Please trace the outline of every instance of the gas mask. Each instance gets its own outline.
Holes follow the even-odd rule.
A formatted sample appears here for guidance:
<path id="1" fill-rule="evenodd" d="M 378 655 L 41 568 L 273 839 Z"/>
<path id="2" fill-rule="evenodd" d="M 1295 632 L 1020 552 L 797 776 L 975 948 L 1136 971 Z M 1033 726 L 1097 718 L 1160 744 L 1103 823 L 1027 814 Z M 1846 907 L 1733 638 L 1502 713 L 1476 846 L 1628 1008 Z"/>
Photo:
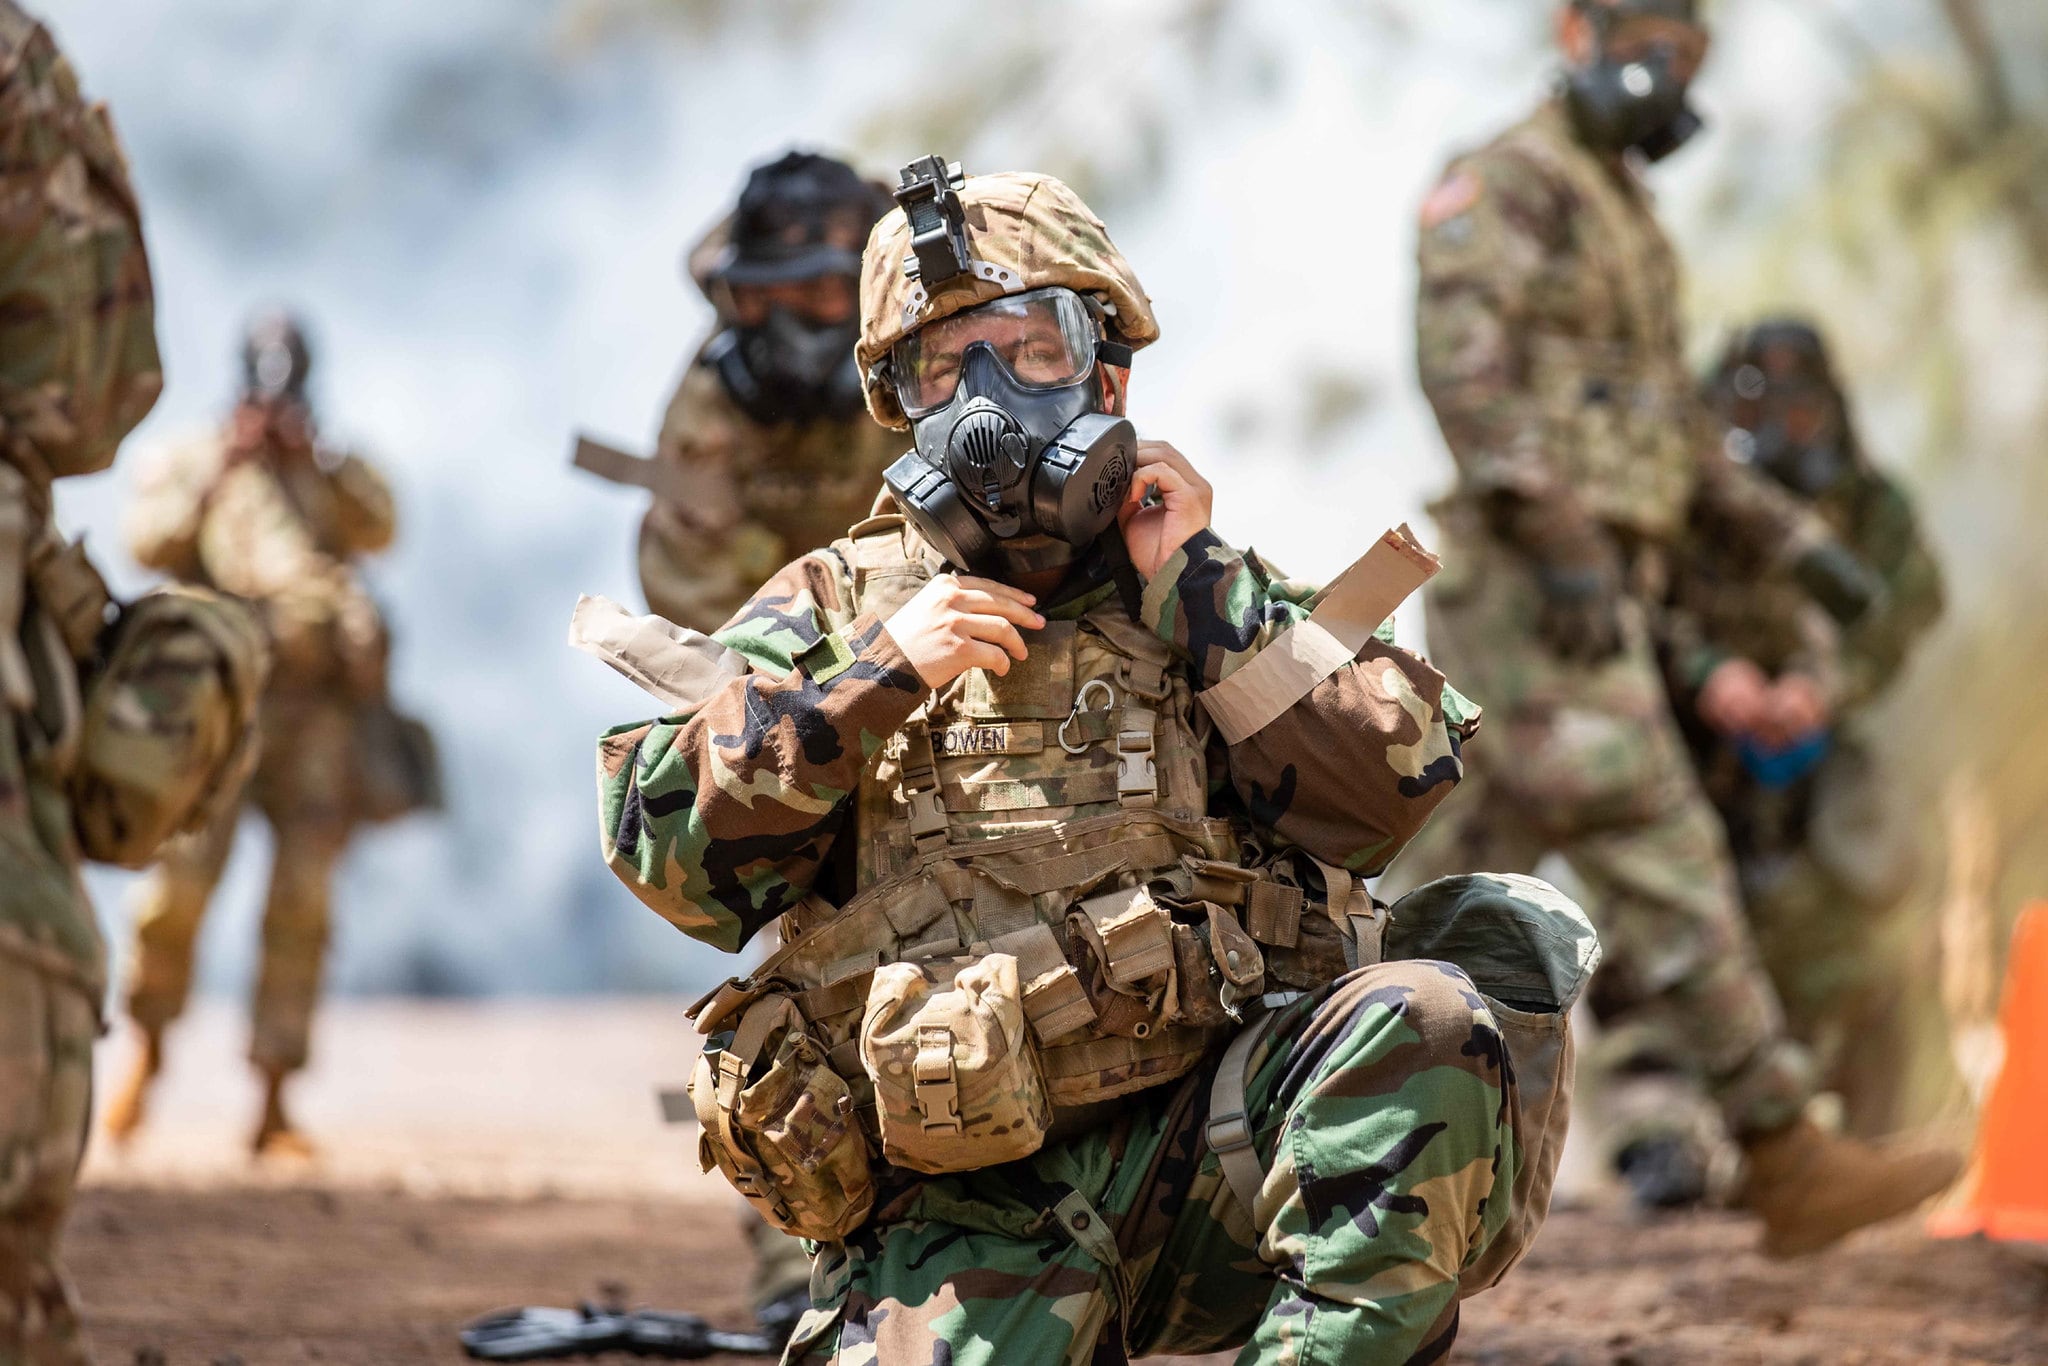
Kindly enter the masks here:
<path id="1" fill-rule="evenodd" d="M 275 312 L 259 316 L 246 328 L 242 351 L 244 398 L 263 404 L 304 408 L 312 358 L 302 325 L 289 313 Z"/>
<path id="2" fill-rule="evenodd" d="M 1835 487 L 1851 468 L 1850 459 L 1839 443 L 1830 439 L 1802 443 L 1794 441 L 1781 423 L 1767 422 L 1750 434 L 1752 458 L 1755 465 L 1785 487 L 1808 499 L 1819 498 Z"/>
<path id="3" fill-rule="evenodd" d="M 1703 121 L 1687 100 L 1688 84 L 1677 77 L 1672 54 L 1661 49 L 1624 62 L 1604 54 L 1591 64 L 1568 72 L 1564 82 L 1564 96 L 1577 136 L 1589 147 L 1616 153 L 1633 148 L 1652 163 L 1669 155 L 1703 129 Z"/>
<path id="4" fill-rule="evenodd" d="M 1136 438 L 1129 420 L 1101 412 L 1097 359 L 1128 364 L 1128 349 L 1104 339 L 1091 305 L 1071 290 L 1054 287 L 1009 296 L 939 320 L 901 340 L 891 352 L 890 364 L 899 400 L 912 425 L 915 448 L 885 471 L 884 480 L 910 524 L 956 568 L 984 574 L 1070 560 L 1114 525 L 1134 475 Z M 1036 537 L 1050 539 L 1040 563 L 1021 562 L 1001 544 Z"/>
<path id="5" fill-rule="evenodd" d="M 1728 447 L 1735 456 L 1809 501 L 1828 494 L 1855 470 L 1858 464 L 1841 395 L 1830 375 L 1818 335 L 1803 324 L 1767 324 L 1750 334 L 1755 354 L 1726 361 L 1712 396 L 1732 423 Z"/>
<path id="6" fill-rule="evenodd" d="M 820 324 L 778 305 L 757 325 L 734 325 L 715 338 L 708 357 L 730 395 L 751 418 L 765 424 L 849 419 L 862 408 L 862 390 L 853 352 L 859 331 L 858 317 L 836 324 Z"/>

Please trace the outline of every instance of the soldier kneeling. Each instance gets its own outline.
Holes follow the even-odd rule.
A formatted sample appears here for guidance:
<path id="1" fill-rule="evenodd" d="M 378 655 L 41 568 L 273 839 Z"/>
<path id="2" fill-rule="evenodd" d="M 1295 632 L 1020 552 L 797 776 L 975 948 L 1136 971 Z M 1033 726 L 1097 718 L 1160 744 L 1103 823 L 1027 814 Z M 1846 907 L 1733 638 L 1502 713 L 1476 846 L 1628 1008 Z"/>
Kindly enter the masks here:
<path id="1" fill-rule="evenodd" d="M 1447 878 L 1383 909 L 1363 890 L 1453 788 L 1478 712 L 1421 659 L 1391 644 L 1392 609 L 1435 565 L 1403 532 L 1390 532 L 1328 589 L 1284 579 L 1210 530 L 1211 488 L 1172 445 L 1138 439 L 1122 412 L 1133 352 L 1159 335 L 1146 294 L 1094 215 L 1058 180 L 1020 173 L 967 178 L 933 158 L 912 165 L 864 255 L 859 361 L 871 412 L 915 444 L 888 472 L 889 508 L 779 572 L 715 638 L 643 623 L 627 632 L 667 657 L 618 661 L 678 702 L 676 714 L 609 732 L 599 745 L 605 856 L 641 899 L 693 937 L 732 952 L 778 917 L 784 946 L 696 1008 L 708 1044 L 692 1083 L 703 1153 L 773 1223 L 822 1245 L 791 1360 L 1079 1362 L 1252 1343 L 1259 1360 L 1391 1362 L 1439 1356 L 1455 1334 L 1458 1300 L 1503 1275 L 1542 1221 L 1565 1125 L 1569 1010 L 1598 955 L 1591 928 L 1570 902 L 1530 878 Z"/>

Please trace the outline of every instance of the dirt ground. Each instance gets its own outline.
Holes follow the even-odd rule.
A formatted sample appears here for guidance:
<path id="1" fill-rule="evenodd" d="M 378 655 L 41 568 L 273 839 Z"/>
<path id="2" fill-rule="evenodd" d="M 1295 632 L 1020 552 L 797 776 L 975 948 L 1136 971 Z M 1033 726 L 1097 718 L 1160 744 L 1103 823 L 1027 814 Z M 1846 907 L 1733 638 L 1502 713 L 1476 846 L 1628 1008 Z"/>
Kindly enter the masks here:
<path id="1" fill-rule="evenodd" d="M 687 1131 L 660 1127 L 648 1089 L 680 1075 L 689 1037 L 666 1004 L 606 1003 L 491 1012 L 472 1007 L 344 1006 L 329 1021 L 321 1068 L 306 1083 L 307 1118 L 328 1154 L 312 1166 L 250 1167 L 235 1144 L 251 1095 L 231 1057 L 237 1025 L 227 1012 L 203 1013 L 182 1033 L 152 1130 L 126 1154 L 95 1147 L 67 1245 L 101 1366 L 386 1366 L 462 1361 L 454 1330 L 468 1318 L 513 1302 L 568 1304 L 614 1286 L 632 1302 L 699 1311 L 722 1326 L 745 1327 L 745 1255 L 730 1195 L 685 1161 Z M 1862 1236 L 1823 1256 L 1786 1267 L 1754 1256 L 1742 1221 L 1711 1214 L 1644 1227 L 1581 1189 L 1504 1286 L 1470 1303 L 1455 1359 L 1481 1366 L 1775 1366 L 2048 1362 L 2048 1271 L 1991 1245 L 1927 1242 L 1911 1224 Z M 122 1065 L 119 1042 L 102 1059 L 103 1079 Z"/>

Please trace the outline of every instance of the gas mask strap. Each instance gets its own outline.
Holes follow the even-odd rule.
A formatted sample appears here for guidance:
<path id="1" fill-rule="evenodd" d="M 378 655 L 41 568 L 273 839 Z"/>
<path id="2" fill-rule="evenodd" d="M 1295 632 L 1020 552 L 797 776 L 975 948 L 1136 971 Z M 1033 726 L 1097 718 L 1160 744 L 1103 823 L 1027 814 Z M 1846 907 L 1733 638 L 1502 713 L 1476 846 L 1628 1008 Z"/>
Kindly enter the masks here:
<path id="1" fill-rule="evenodd" d="M 1142 608 L 1143 586 L 1132 559 L 1120 524 L 1113 524 L 1100 538 L 1103 555 L 1119 594 L 1120 600 L 1130 618 L 1135 622 L 1143 622 Z"/>

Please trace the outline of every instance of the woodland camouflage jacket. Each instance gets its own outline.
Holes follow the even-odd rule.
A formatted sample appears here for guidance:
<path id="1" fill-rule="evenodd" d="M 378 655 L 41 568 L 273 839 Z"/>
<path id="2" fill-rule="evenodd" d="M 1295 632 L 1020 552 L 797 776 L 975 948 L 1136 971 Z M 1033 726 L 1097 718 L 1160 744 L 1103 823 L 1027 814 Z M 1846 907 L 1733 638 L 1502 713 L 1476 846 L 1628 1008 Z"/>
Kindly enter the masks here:
<path id="1" fill-rule="evenodd" d="M 716 637 L 751 666 L 691 712 L 619 727 L 599 741 L 602 839 L 608 863 L 644 902 L 695 938 L 732 952 L 811 891 L 838 905 L 855 893 L 856 793 L 868 765 L 930 695 L 875 611 L 856 611 L 846 541 L 785 566 Z M 1362 876 L 1379 872 L 1414 834 L 1463 773 L 1458 753 L 1479 715 L 1427 662 L 1391 644 L 1385 627 L 1357 655 L 1272 722 L 1235 745 L 1207 736 L 1207 816 L 1228 816 L 1246 837 L 1269 848 L 1291 845 Z M 1204 531 L 1170 559 L 1142 593 L 1142 623 L 1171 646 L 1175 669 L 1195 688 L 1213 686 L 1241 667 L 1312 610 L 1312 586 L 1276 577 L 1259 560 Z M 1044 607 L 1053 622 L 1120 607 L 1106 582 Z"/>

